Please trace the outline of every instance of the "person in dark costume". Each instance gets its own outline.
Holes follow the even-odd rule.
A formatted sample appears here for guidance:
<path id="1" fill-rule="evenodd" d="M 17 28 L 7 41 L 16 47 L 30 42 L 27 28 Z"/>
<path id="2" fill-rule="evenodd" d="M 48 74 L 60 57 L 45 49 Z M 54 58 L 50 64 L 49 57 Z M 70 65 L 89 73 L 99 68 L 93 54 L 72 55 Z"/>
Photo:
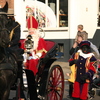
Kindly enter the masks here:
<path id="1" fill-rule="evenodd" d="M 93 53 L 91 53 L 90 42 L 86 41 L 82 41 L 79 45 L 79 49 L 74 55 L 73 53 L 72 59 L 69 60 L 69 61 L 71 67 L 74 63 L 75 65 L 75 69 L 76 67 L 75 73 L 76 71 L 75 78 L 75 79 L 73 87 L 73 92 L 72 94 L 73 100 L 87 100 L 88 96 L 88 93 L 89 83 L 93 82 L 92 77 L 93 79 L 93 75 L 96 73 L 95 62 L 96 64 L 96 59 Z M 78 59 L 75 59 L 76 58 Z"/>
<path id="2" fill-rule="evenodd" d="M 78 44 L 82 43 L 80 42 L 83 41 L 82 37 L 78 36 L 80 37 L 77 37 L 77 43 L 75 42 L 69 52 L 69 53 L 71 56 L 79 50 L 79 48 Z M 73 85 L 73 80 L 71 79 L 70 81 L 68 78 L 69 86 L 69 93 L 68 91 L 69 95 L 66 97 L 71 98 L 72 98 Z M 68 72 L 67 74 L 69 76 L 70 76 Z M 70 64 L 69 62 L 69 65 L 71 68 Z"/>

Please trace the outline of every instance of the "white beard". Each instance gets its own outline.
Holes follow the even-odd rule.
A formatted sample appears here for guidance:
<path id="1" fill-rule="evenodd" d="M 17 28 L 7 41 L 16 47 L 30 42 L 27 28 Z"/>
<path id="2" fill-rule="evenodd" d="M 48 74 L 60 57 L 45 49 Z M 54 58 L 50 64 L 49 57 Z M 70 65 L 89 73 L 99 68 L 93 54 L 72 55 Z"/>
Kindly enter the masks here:
<path id="1" fill-rule="evenodd" d="M 33 50 L 37 50 L 38 45 L 39 37 L 38 35 L 33 35 L 32 37 L 34 38 L 32 40 L 34 41 Z"/>
<path id="2" fill-rule="evenodd" d="M 38 30 L 36 30 L 35 34 L 31 35 L 32 37 L 32 39 L 30 40 L 34 41 L 32 50 L 37 50 L 39 38 L 42 36 L 40 35 Z M 30 34 L 26 34 L 26 38 L 28 35 Z"/>

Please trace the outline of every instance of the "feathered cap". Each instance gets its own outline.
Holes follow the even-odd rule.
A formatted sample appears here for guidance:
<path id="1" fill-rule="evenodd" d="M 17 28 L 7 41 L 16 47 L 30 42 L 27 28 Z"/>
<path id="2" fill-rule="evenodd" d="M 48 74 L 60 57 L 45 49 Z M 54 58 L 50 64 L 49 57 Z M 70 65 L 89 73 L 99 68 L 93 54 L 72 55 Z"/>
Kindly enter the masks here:
<path id="1" fill-rule="evenodd" d="M 29 16 L 28 20 L 27 18 L 27 25 L 28 29 L 33 28 L 37 29 L 38 27 L 38 23 L 36 19 L 32 16 Z"/>
<path id="2" fill-rule="evenodd" d="M 90 47 L 90 42 L 88 41 L 82 41 L 79 45 L 80 49 L 82 46 L 86 46 Z"/>
<path id="3" fill-rule="evenodd" d="M 6 2 L 5 6 L 2 8 L 0 8 L 0 14 L 7 14 L 8 10 L 8 2 Z"/>

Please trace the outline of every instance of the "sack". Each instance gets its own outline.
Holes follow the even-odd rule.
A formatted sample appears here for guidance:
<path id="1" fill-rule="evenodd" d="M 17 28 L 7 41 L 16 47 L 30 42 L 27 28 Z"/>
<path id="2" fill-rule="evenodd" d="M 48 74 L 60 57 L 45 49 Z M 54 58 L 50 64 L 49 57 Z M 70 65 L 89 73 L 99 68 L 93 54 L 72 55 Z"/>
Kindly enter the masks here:
<path id="1" fill-rule="evenodd" d="M 68 80 L 68 81 L 74 83 L 75 81 L 76 71 L 76 67 L 74 63 L 71 67 L 70 65 L 71 72 L 69 77 L 71 78 L 69 79 Z"/>

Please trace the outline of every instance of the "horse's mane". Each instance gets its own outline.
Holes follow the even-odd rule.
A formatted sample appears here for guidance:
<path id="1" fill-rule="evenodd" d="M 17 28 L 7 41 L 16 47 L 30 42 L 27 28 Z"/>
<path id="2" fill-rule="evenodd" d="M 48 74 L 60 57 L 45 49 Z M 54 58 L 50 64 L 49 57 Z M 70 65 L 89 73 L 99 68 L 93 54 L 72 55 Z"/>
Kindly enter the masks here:
<path id="1" fill-rule="evenodd" d="M 10 41 L 9 36 L 9 32 L 6 26 L 8 22 L 7 15 L 2 15 L 4 14 L 0 15 L 0 46 L 3 47 L 7 47 L 8 46 Z"/>

